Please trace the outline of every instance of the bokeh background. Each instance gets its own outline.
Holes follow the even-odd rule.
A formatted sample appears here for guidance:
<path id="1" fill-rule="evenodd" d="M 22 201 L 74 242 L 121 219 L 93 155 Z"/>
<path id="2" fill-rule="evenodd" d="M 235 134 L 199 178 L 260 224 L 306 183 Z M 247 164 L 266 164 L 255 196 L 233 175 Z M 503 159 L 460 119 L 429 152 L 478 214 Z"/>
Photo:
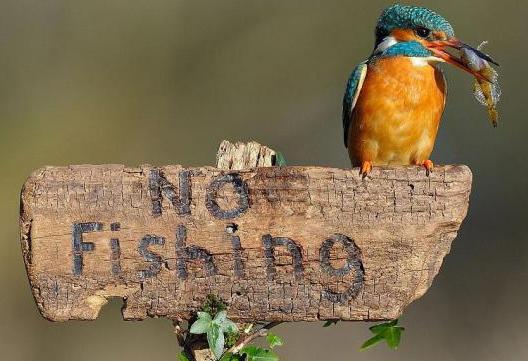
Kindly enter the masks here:
<path id="1" fill-rule="evenodd" d="M 373 27 L 380 12 L 389 2 L 377 0 L 354 1 L 350 0 L 303 1 L 283 0 L 196 1 L 162 0 L 0 0 L 0 308 L 0 359 L 9 361 L 116 360 L 175 360 L 178 347 L 169 321 L 160 319 L 137 322 L 122 322 L 117 300 L 107 305 L 96 322 L 51 323 L 39 317 L 26 278 L 19 245 L 18 223 L 19 191 L 26 177 L 38 166 L 87 163 L 164 164 L 212 165 L 220 140 L 255 140 L 282 151 L 290 164 L 348 167 L 348 161 L 341 134 L 341 99 L 346 78 L 355 65 L 369 55 L 373 45 Z M 400 350 L 393 352 L 383 345 L 362 354 L 357 349 L 369 335 L 366 323 L 343 323 L 324 329 L 321 323 L 282 324 L 277 330 L 287 342 L 279 351 L 283 360 L 524 360 L 528 358 L 527 307 L 528 284 L 527 167 L 526 43 L 528 6 L 525 0 L 415 1 L 435 9 L 452 22 L 459 37 L 473 45 L 489 39 L 488 51 L 499 60 L 503 92 L 501 123 L 496 130 L 489 125 L 485 109 L 471 95 L 472 78 L 456 69 L 446 69 L 451 91 L 433 159 L 439 163 L 466 163 L 475 173 L 469 214 L 430 292 L 407 309 L 401 322 L 407 327 Z"/>

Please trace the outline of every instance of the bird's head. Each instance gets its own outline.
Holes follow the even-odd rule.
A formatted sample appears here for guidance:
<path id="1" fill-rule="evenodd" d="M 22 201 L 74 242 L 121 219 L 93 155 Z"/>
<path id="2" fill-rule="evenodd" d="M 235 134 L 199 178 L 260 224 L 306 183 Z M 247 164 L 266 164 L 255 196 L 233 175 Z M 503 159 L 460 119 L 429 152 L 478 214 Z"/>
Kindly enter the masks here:
<path id="1" fill-rule="evenodd" d="M 480 57 L 494 64 L 499 65 L 486 54 L 464 43 L 455 37 L 453 28 L 447 20 L 438 14 L 426 8 L 396 4 L 385 9 L 379 18 L 376 28 L 376 41 L 374 55 L 384 56 L 385 52 L 389 55 L 418 56 L 425 57 L 432 61 L 448 62 L 482 79 L 484 77 L 474 70 L 470 69 L 462 59 L 448 52 L 447 48 L 462 49 L 468 49 L 474 52 Z"/>

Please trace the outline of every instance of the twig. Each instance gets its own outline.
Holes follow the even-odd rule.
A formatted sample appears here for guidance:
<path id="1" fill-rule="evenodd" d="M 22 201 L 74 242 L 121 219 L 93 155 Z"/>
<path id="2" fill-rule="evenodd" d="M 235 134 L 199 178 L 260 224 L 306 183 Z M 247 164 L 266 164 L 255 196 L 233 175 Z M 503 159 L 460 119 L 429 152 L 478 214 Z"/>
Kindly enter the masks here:
<path id="1" fill-rule="evenodd" d="M 256 338 L 261 337 L 265 337 L 267 334 L 268 330 L 263 328 L 250 334 L 249 334 L 245 337 L 244 337 L 226 352 L 233 353 L 233 354 L 237 353 L 249 343 Z"/>
<path id="2" fill-rule="evenodd" d="M 259 337 L 263 337 L 267 336 L 269 330 L 274 327 L 282 323 L 283 322 L 272 322 L 265 325 L 258 329 L 253 332 L 241 337 L 236 344 L 226 351 L 226 352 L 234 354 L 238 353 L 244 347 L 253 340 Z"/>
<path id="3" fill-rule="evenodd" d="M 180 320 L 173 320 L 174 334 L 175 332 L 178 342 L 178 344 L 182 347 L 184 347 L 186 342 L 185 341 L 185 337 L 187 333 L 187 331 L 183 329 L 182 328 L 180 324 Z"/>

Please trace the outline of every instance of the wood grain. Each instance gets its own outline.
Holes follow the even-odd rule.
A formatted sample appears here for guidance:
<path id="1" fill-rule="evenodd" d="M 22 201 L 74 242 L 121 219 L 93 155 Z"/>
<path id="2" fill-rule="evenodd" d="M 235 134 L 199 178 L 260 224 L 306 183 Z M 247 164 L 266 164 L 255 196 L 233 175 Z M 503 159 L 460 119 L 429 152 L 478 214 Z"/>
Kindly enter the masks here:
<path id="1" fill-rule="evenodd" d="M 392 319 L 398 317 L 406 306 L 427 292 L 466 214 L 471 186 L 471 171 L 465 166 L 439 166 L 429 178 L 419 167 L 375 168 L 368 178 L 362 180 L 357 170 L 314 167 L 263 167 L 254 169 L 226 170 L 210 167 L 186 168 L 178 165 L 157 167 L 147 165 L 131 168 L 120 165 L 83 165 L 64 167 L 48 167 L 35 171 L 24 185 L 21 196 L 21 236 L 23 255 L 35 300 L 43 316 L 54 321 L 95 319 L 109 297 L 124 298 L 123 318 L 142 319 L 151 316 L 185 320 L 200 307 L 207 294 L 216 294 L 229 304 L 229 317 L 237 321 L 362 320 Z"/>
<path id="2" fill-rule="evenodd" d="M 275 165 L 275 160 L 276 152 L 270 148 L 253 141 L 247 143 L 241 142 L 237 142 L 233 143 L 224 139 L 221 143 L 217 152 L 216 160 L 217 168 L 228 170 L 237 170 L 261 167 L 269 167 Z"/>

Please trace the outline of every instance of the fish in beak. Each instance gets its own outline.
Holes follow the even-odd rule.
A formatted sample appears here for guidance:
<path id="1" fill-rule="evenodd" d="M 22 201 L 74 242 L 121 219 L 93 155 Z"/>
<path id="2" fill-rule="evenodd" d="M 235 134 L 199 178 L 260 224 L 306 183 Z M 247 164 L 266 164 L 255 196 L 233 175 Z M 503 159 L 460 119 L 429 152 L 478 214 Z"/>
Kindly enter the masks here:
<path id="1" fill-rule="evenodd" d="M 477 100 L 483 105 L 487 107 L 490 120 L 493 126 L 497 127 L 499 115 L 497 110 L 497 106 L 501 93 L 500 87 L 498 81 L 498 74 L 489 63 L 499 66 L 500 65 L 488 55 L 482 52 L 481 49 L 485 42 L 484 42 L 476 49 L 466 44 L 455 38 L 448 39 L 450 40 L 429 41 L 426 45 L 431 52 L 437 57 L 448 63 L 452 64 L 475 76 L 474 94 Z M 448 52 L 446 48 L 452 48 L 459 51 L 460 55 L 459 58 Z"/>
<path id="2" fill-rule="evenodd" d="M 452 64 L 469 73 L 478 79 L 492 83 L 496 81 L 481 70 L 489 67 L 489 62 L 499 67 L 499 64 L 488 55 L 484 53 L 479 49 L 474 48 L 456 38 L 452 38 L 448 40 L 428 41 L 425 46 L 437 57 L 448 63 Z M 446 50 L 449 48 L 457 49 L 460 53 L 459 58 Z"/>

